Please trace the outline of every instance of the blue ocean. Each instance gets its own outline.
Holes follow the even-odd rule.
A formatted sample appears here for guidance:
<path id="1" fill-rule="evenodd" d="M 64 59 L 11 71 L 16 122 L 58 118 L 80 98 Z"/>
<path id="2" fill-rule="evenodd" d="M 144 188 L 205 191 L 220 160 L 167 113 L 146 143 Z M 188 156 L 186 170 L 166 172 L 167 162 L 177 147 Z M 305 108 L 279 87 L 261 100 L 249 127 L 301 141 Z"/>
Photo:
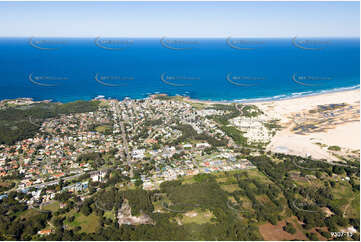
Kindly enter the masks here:
<path id="1" fill-rule="evenodd" d="M 155 93 L 165 93 L 169 95 L 184 95 L 194 99 L 220 101 L 236 101 L 282 99 L 348 89 L 359 88 L 360 80 L 360 40 L 355 38 L 344 39 L 340 38 L 311 38 L 307 39 L 298 37 L 274 39 L 237 38 L 233 37 L 213 39 L 202 38 L 198 39 L 185 38 L 181 39 L 163 37 L 158 39 L 126 38 L 110 38 L 98 37 L 94 38 L 0 38 L 0 99 L 10 99 L 22 97 L 30 97 L 36 100 L 49 100 L 67 102 L 78 100 L 90 100 L 99 95 L 120 99 L 127 97 L 140 99 Z"/>

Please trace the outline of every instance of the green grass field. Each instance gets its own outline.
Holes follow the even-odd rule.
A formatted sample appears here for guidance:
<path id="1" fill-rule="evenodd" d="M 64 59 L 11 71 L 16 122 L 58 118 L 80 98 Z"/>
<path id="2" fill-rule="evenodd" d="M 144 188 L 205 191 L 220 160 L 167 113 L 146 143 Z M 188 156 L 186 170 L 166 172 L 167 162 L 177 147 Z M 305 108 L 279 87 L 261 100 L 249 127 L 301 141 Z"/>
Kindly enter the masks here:
<path id="1" fill-rule="evenodd" d="M 208 210 L 204 211 L 197 209 L 183 214 L 181 219 L 180 220 L 182 224 L 196 223 L 197 224 L 211 223 L 211 219 L 215 217 L 214 216 L 213 213 Z"/>
<path id="2" fill-rule="evenodd" d="M 100 223 L 99 218 L 95 213 L 92 213 L 87 216 L 86 216 L 81 213 L 77 213 L 73 210 L 71 211 L 64 216 L 68 217 L 73 216 L 75 217 L 74 221 L 69 223 L 69 222 L 65 220 L 64 223 L 65 224 L 73 229 L 76 227 L 80 226 L 81 228 L 81 232 L 89 233 L 93 233 L 97 231 L 100 227 Z"/>
<path id="3" fill-rule="evenodd" d="M 58 210 L 60 207 L 60 202 L 59 202 L 55 200 L 55 201 L 42 207 L 43 210 L 46 210 L 54 212 Z"/>

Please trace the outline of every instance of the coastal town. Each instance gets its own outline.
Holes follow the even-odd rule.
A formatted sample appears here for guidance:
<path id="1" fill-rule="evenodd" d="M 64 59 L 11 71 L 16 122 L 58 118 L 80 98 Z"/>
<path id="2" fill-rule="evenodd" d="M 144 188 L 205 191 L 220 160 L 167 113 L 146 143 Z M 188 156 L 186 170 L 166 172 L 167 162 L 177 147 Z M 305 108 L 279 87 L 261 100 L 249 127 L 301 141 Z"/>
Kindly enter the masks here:
<path id="1" fill-rule="evenodd" d="M 16 190 L 26 193 L 30 191 L 33 197 L 27 201 L 28 204 L 40 206 L 54 199 L 55 193 L 42 193 L 42 189 L 57 184 L 61 181 L 68 181 L 68 186 L 63 186 L 62 191 L 82 192 L 87 189 L 89 179 L 94 182 L 103 181 L 111 169 L 116 169 L 129 179 L 123 186 L 133 186 L 137 183 L 147 190 L 157 189 L 162 182 L 176 179 L 180 177 L 213 172 L 255 168 L 248 160 L 244 159 L 239 151 L 240 146 L 232 138 L 214 119 L 236 111 L 237 115 L 231 119 L 231 124 L 238 128 L 253 153 L 258 153 L 261 149 L 252 148 L 251 144 L 268 144 L 280 126 L 274 125 L 270 128 L 270 124 L 274 124 L 282 118 L 274 112 L 266 115 L 253 105 L 243 105 L 249 109 L 254 108 L 253 112 L 242 113 L 241 105 L 234 105 L 234 110 L 227 108 L 232 105 L 219 104 L 209 105 L 189 102 L 180 97 L 170 98 L 165 95 L 154 95 L 142 100 L 126 98 L 122 101 L 101 97 L 95 98 L 99 105 L 96 111 L 92 112 L 70 114 L 48 119 L 40 123 L 29 116 L 29 121 L 33 124 L 39 126 L 39 132 L 34 137 L 22 140 L 13 145 L 0 144 L 0 177 L 20 176 L 8 191 Z M 24 106 L 50 102 L 48 101 L 37 102 L 27 98 L 1 101 L 1 108 L 9 105 Z M 349 110 L 354 120 L 358 118 L 359 110 L 343 104 L 329 107 L 320 105 L 319 109 L 332 110 L 342 108 Z M 308 115 L 308 121 L 319 112 L 312 112 L 312 116 Z M 300 118 L 299 113 L 294 120 L 297 125 Z M 98 154 L 104 154 L 105 158 L 100 158 Z M 335 113 L 321 115 L 335 116 Z M 301 127 L 297 126 L 293 129 L 297 131 Z M 321 123 L 320 119 L 316 117 L 314 119 Z M 87 177 L 82 181 L 78 180 L 82 177 Z M 0 198 L 5 197 L 6 192 Z"/>
<path id="2" fill-rule="evenodd" d="M 57 193 L 64 191 L 79 192 L 83 193 L 87 190 L 89 181 L 100 182 L 105 180 L 110 170 L 115 169 L 120 171 L 122 175 L 130 179 L 123 183 L 125 187 L 139 185 L 147 190 L 157 189 L 162 182 L 176 179 L 182 176 L 190 176 L 202 173 L 250 169 L 255 167 L 246 159 L 242 158 L 239 147 L 211 117 L 224 115 L 230 112 L 211 106 L 204 108 L 196 107 L 190 103 L 160 95 L 140 100 L 125 99 L 121 101 L 109 99 L 98 98 L 99 106 L 95 112 L 91 112 L 71 114 L 45 120 L 40 124 L 36 119 L 29 117 L 30 122 L 39 126 L 39 132 L 33 137 L 22 140 L 13 145 L 0 145 L 0 177 L 14 176 L 20 178 L 13 180 L 12 188 L 7 191 L 19 191 L 31 194 L 32 198 L 25 200 L 28 205 L 39 207 L 52 201 Z M 271 132 L 258 122 L 258 126 L 251 126 L 249 139 L 267 142 Z M 3 101 L 2 104 L 20 106 L 37 104 L 30 99 Z M 61 190 L 47 189 L 56 186 L 61 182 L 66 182 L 68 186 L 63 186 Z M 253 117 L 243 116 L 242 121 L 253 125 Z M 6 191 L 0 198 L 6 197 Z"/>
<path id="3" fill-rule="evenodd" d="M 175 0 L 169 1 L 48 1 L 14 1 L 0 0 L 0 182 L 0 241 L 360 241 L 360 133 L 360 1 L 218 1 Z"/>
<path id="4" fill-rule="evenodd" d="M 207 219 L 214 218 L 213 213 L 199 208 L 200 204 L 174 204 L 164 189 L 171 184 L 201 182 L 209 176 L 218 178 L 221 190 L 232 196 L 227 198 L 226 209 L 235 212 L 238 218 L 243 215 L 238 208 L 242 202 L 239 198 L 239 174 L 259 174 L 260 166 L 256 159 L 273 159 L 276 166 L 280 156 L 287 160 L 292 148 L 282 150 L 279 146 L 274 147 L 275 140 L 286 131 L 293 135 L 307 137 L 346 125 L 358 122 L 359 107 L 352 98 L 352 105 L 344 103 L 319 103 L 315 101 L 305 109 L 286 112 L 287 105 L 280 107 L 284 101 L 273 103 L 256 103 L 252 104 L 209 102 L 193 100 L 186 97 L 157 94 L 143 99 L 129 99 L 118 100 L 99 96 L 90 101 L 79 101 L 66 104 L 22 98 L 0 101 L 2 143 L 0 147 L 0 202 L 17 201 L 29 210 L 44 214 L 50 212 L 58 217 L 61 210 L 70 214 L 64 215 L 69 221 L 60 225 L 67 230 L 76 228 L 73 213 L 86 217 L 87 223 L 91 223 L 91 209 L 100 217 L 106 216 L 119 226 L 156 225 L 157 221 L 151 214 L 156 213 L 184 214 L 172 218 L 179 226 L 192 217 Z M 291 163 L 297 169 L 318 172 L 320 168 L 304 168 L 305 165 L 333 166 L 338 169 L 352 169 L 345 175 L 332 176 L 333 180 L 355 184 L 359 150 L 320 143 L 316 146 L 341 159 L 311 160 L 309 153 L 299 156 Z M 40 227 L 34 236 L 50 236 L 60 230 L 53 225 L 57 220 L 52 219 Z M 293 179 L 305 179 L 309 182 L 316 179 L 315 175 L 293 172 L 288 175 Z M 152 212 L 136 211 L 135 205 L 149 202 Z M 288 134 L 287 143 L 283 147 L 292 147 L 294 140 Z M 356 233 L 355 227 L 348 227 L 347 233 Z M 272 195 L 268 195 L 274 204 L 279 204 Z M 265 186 L 249 178 L 258 187 Z M 12 234 L 6 234 L 5 238 L 11 238 Z M 21 126 L 27 127 L 25 134 Z M 325 207 L 329 214 L 334 214 Z M 303 207 L 305 203 L 297 202 Z"/>

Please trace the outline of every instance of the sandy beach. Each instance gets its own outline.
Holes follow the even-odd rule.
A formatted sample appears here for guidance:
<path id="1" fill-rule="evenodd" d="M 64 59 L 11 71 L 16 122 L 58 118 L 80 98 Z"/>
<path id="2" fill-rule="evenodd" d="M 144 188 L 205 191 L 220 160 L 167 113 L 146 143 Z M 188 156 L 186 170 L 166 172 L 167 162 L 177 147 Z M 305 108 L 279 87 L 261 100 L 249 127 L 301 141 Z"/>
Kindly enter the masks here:
<path id="1" fill-rule="evenodd" d="M 267 147 L 267 149 L 275 152 L 286 153 L 303 156 L 311 156 L 316 159 L 339 160 L 335 155 L 335 152 L 332 152 L 326 148 L 332 146 L 338 146 L 342 148 L 342 151 L 336 154 L 344 155 L 355 150 L 360 150 L 360 118 L 359 114 L 360 106 L 360 90 L 353 90 L 349 91 L 338 92 L 278 101 L 254 103 L 265 112 L 279 119 L 283 129 L 276 134 L 272 139 L 271 143 Z M 309 110 L 315 110 L 319 105 L 342 104 L 347 104 L 347 108 L 338 114 L 330 113 L 335 116 L 327 118 L 335 120 L 335 124 L 326 126 L 326 128 L 320 132 L 311 132 L 300 134 L 293 131 L 295 124 L 295 117 L 300 116 L 305 120 L 310 117 Z"/>
<path id="2" fill-rule="evenodd" d="M 264 109 L 271 109 L 276 112 L 282 115 L 289 113 L 294 113 L 299 112 L 303 110 L 308 110 L 317 107 L 317 105 L 323 105 L 339 103 L 346 103 L 351 104 L 358 103 L 359 106 L 360 98 L 360 90 L 359 89 L 355 90 L 352 90 L 336 92 L 307 96 L 290 99 L 276 101 L 256 102 L 252 103 L 252 102 L 246 104 L 253 104 Z"/>
<path id="3" fill-rule="evenodd" d="M 311 156 L 316 159 L 339 160 L 333 152 L 327 149 L 330 146 L 338 146 L 342 148 L 342 151 L 337 153 L 336 155 L 344 155 L 356 150 L 360 150 L 360 117 L 359 113 L 360 107 L 360 89 L 354 90 L 335 92 L 275 101 L 256 102 L 242 103 L 245 104 L 252 104 L 258 107 L 272 119 L 278 119 L 283 128 L 273 137 L 266 149 L 275 152 L 285 153 L 303 156 Z M 317 121 L 318 117 L 309 113 L 310 110 L 317 110 L 319 105 L 331 105 L 333 104 L 344 104 L 343 110 L 337 113 L 338 109 L 333 114 L 333 110 L 328 113 L 334 115 L 327 118 L 322 124 L 322 129 L 314 132 L 298 133 L 292 129 L 302 120 L 313 119 Z M 187 101 L 196 103 L 211 104 L 220 103 L 227 104 L 227 102 L 218 102 L 194 100 L 187 98 Z M 320 116 L 320 121 L 324 118 Z"/>

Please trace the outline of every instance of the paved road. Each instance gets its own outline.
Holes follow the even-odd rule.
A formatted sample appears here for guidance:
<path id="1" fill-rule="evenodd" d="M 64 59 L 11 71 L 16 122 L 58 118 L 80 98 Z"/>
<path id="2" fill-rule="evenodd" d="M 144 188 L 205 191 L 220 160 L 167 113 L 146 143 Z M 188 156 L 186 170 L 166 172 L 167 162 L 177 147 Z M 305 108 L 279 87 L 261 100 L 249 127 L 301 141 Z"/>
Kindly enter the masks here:
<path id="1" fill-rule="evenodd" d="M 117 104 L 116 109 L 116 114 L 119 119 L 119 124 L 121 128 L 123 143 L 124 148 L 123 149 L 125 153 L 127 162 L 130 167 L 130 177 L 132 178 L 134 175 L 133 169 L 131 165 L 130 155 L 129 153 L 129 149 L 127 140 L 126 135 L 124 124 L 120 119 L 121 113 L 119 109 L 119 107 Z"/>

